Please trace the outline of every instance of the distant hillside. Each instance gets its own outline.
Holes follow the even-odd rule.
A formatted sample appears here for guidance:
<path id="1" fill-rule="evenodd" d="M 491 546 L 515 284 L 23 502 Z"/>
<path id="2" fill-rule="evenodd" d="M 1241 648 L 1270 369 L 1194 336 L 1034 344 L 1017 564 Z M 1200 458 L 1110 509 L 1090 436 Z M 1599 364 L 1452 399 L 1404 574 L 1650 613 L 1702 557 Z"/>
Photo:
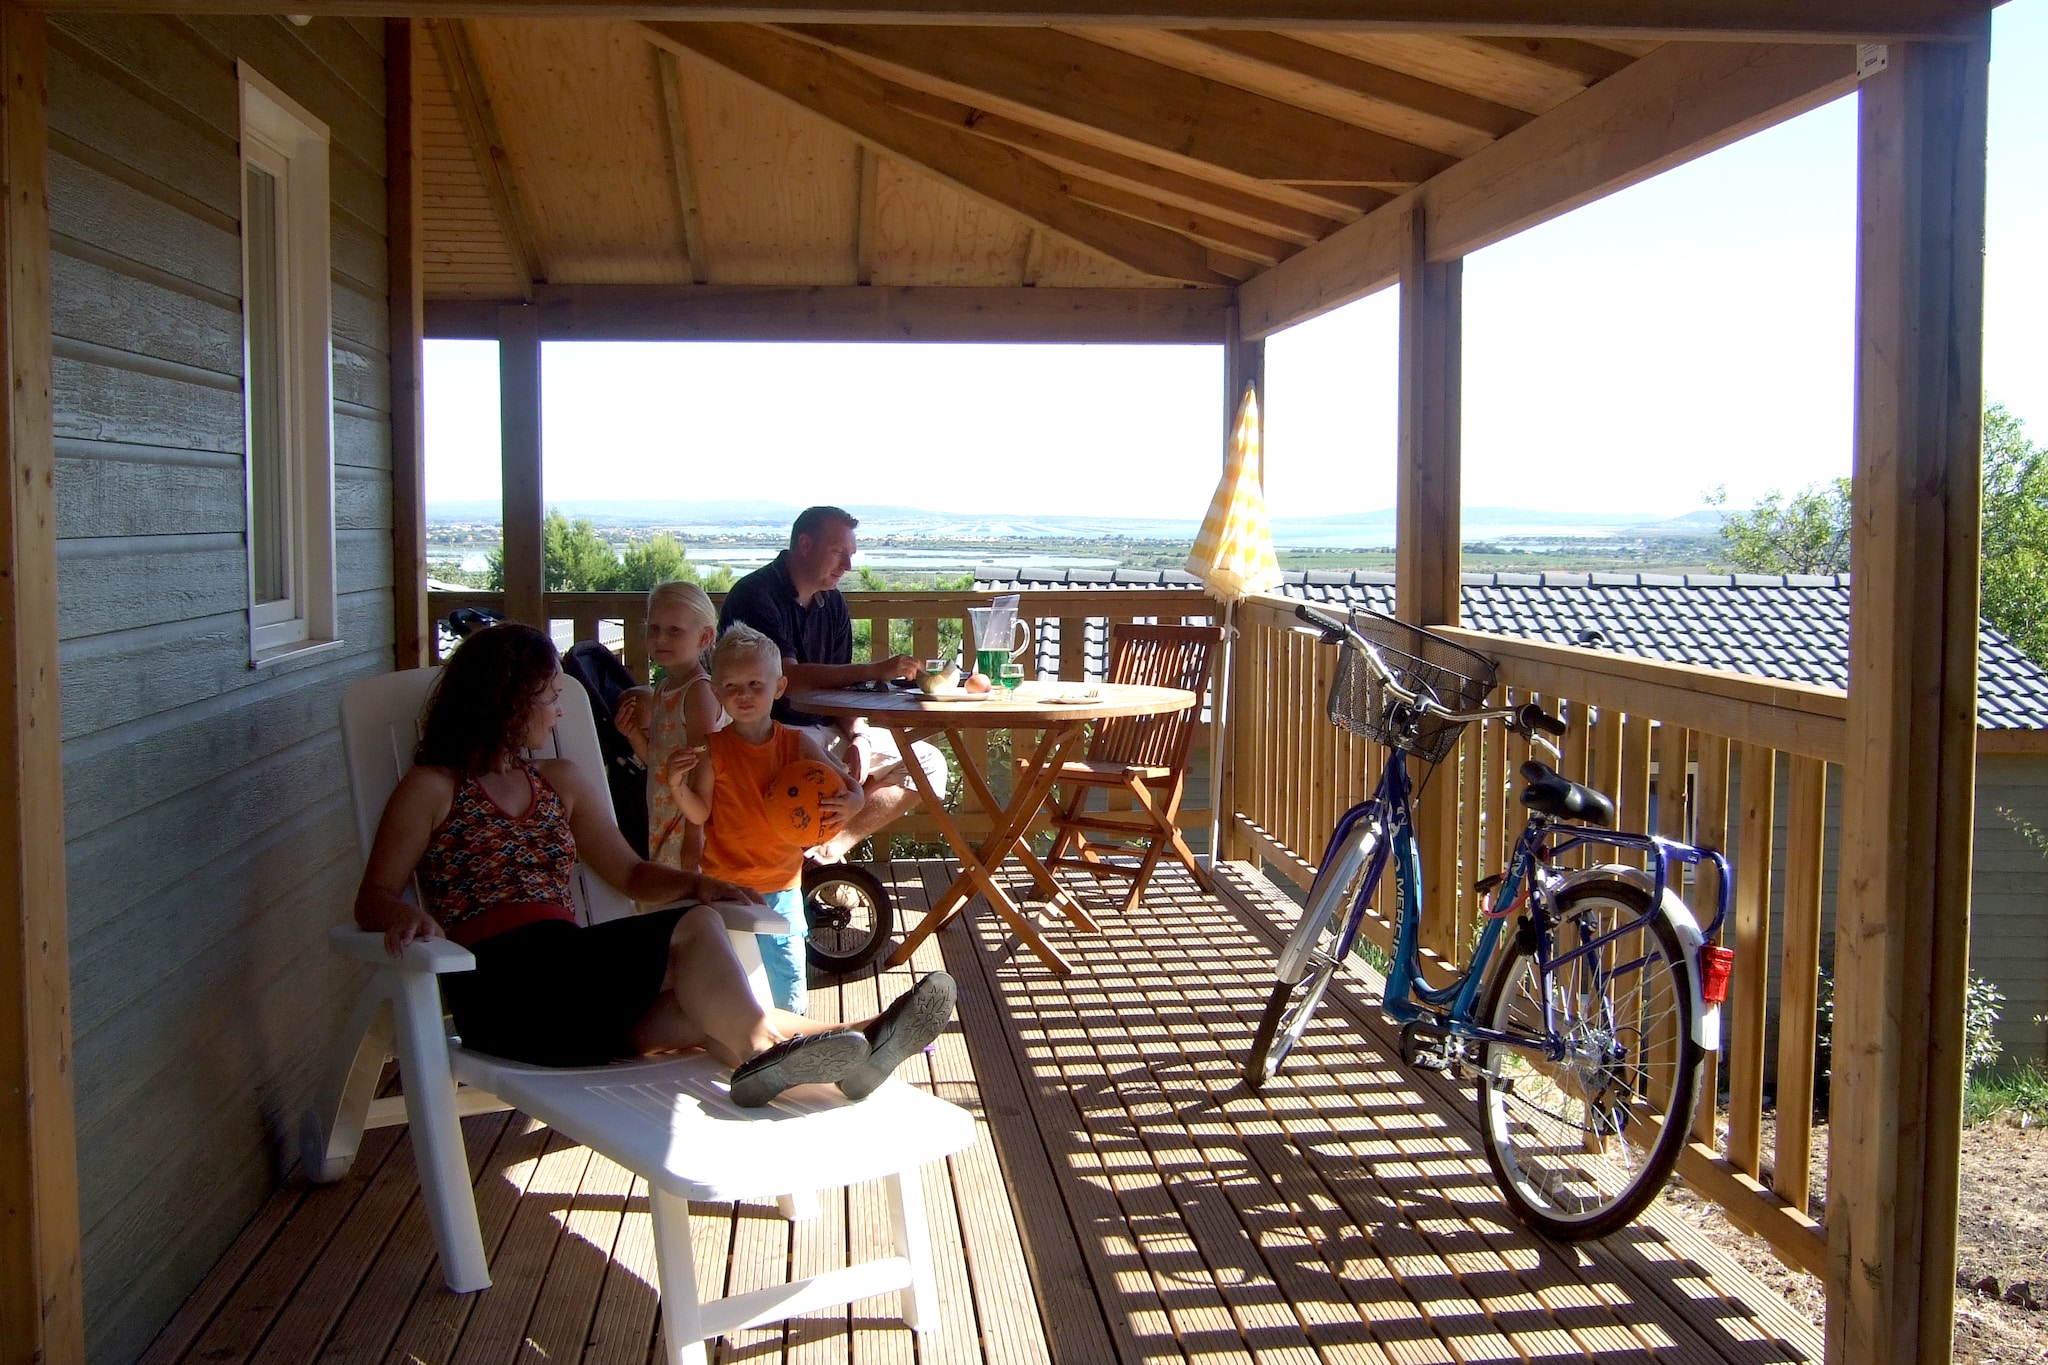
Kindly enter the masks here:
<path id="1" fill-rule="evenodd" d="M 860 518 L 866 538 L 985 540 L 1042 538 L 1191 540 L 1199 528 L 1196 520 L 948 512 L 899 506 L 859 504 L 846 509 Z M 799 506 L 766 501 L 572 500 L 550 504 L 571 517 L 586 517 L 602 525 L 669 528 L 688 535 L 752 535 L 785 533 Z M 1724 514 L 1711 508 L 1672 518 L 1656 514 L 1561 512 L 1499 507 L 1467 507 L 1463 515 L 1465 532 L 1474 537 L 1647 535 L 1706 536 L 1717 532 Z M 1396 513 L 1390 508 L 1310 518 L 1276 518 L 1273 527 L 1276 543 L 1292 546 L 1368 546 L 1392 543 Z M 496 501 L 430 503 L 428 521 L 495 521 L 500 509 Z"/>

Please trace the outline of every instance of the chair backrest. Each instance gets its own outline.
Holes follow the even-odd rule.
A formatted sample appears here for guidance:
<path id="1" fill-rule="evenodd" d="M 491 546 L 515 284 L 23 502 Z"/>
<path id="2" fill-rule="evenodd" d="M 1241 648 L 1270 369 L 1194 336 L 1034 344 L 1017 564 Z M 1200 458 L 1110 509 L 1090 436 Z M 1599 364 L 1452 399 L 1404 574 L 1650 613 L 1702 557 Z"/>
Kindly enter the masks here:
<path id="1" fill-rule="evenodd" d="M 1087 756 L 1093 760 L 1178 770 L 1184 766 L 1200 715 L 1215 648 L 1222 638 L 1222 629 L 1212 626 L 1117 624 L 1112 630 L 1108 682 L 1183 689 L 1197 694 L 1196 706 L 1168 714 L 1109 719 L 1098 723 Z"/>
<path id="2" fill-rule="evenodd" d="M 350 686 L 342 701 L 342 731 L 361 852 L 366 859 L 384 808 L 397 783 L 411 767 L 426 699 L 441 670 L 425 667 L 369 677 Z M 590 785 L 600 798 L 606 819 L 614 818 L 603 762 L 588 698 L 581 687 L 564 686 L 561 693 L 562 715 L 546 746 L 529 754 L 535 758 L 566 758 L 591 778 Z M 579 918 L 590 924 L 634 913 L 631 901 L 579 863 L 570 881 Z"/>

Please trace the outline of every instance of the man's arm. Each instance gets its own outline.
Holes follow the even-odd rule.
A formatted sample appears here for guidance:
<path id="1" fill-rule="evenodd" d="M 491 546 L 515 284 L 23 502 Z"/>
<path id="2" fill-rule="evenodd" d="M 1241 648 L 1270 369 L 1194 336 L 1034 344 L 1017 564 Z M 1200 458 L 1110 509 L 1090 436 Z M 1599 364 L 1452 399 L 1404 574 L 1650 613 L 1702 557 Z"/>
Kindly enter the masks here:
<path id="1" fill-rule="evenodd" d="M 918 660 L 908 655 L 893 656 L 874 663 L 824 664 L 805 664 L 786 654 L 783 660 L 783 670 L 792 687 L 825 689 L 841 687 L 862 683 L 914 677 L 918 669 Z"/>

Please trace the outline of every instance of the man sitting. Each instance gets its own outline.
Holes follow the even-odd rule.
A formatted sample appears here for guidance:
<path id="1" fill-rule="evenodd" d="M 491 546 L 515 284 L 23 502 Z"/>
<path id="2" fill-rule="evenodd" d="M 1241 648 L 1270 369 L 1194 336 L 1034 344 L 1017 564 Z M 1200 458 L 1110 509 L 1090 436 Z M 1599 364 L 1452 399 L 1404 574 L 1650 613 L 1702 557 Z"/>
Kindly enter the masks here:
<path id="1" fill-rule="evenodd" d="M 789 547 L 770 563 L 740 579 L 727 594 L 720 613 L 720 631 L 738 621 L 764 633 L 784 654 L 783 670 L 791 688 L 831 688 L 914 677 L 920 663 L 911 655 L 893 655 L 865 664 L 853 663 L 851 614 L 836 585 L 853 566 L 858 520 L 838 507 L 813 506 L 800 513 L 792 527 Z M 839 834 L 815 852 L 820 861 L 840 861 L 857 843 L 905 815 L 920 800 L 893 735 L 858 720 L 840 722 L 796 709 L 786 696 L 776 702 L 773 717 L 786 725 L 828 727 L 827 747 L 862 785 L 866 799 Z M 918 741 L 911 753 L 935 790 L 944 792 L 948 776 L 945 758 L 935 746 Z"/>

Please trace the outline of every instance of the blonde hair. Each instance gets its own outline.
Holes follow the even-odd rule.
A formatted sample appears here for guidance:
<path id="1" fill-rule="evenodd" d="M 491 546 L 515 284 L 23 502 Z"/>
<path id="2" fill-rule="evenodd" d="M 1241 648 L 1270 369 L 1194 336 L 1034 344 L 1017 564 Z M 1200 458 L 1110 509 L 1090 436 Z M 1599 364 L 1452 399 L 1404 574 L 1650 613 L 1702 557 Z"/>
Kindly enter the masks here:
<path id="1" fill-rule="evenodd" d="M 774 641 L 757 629 L 742 623 L 733 623 L 719 638 L 712 652 L 711 670 L 715 675 L 725 666 L 728 660 L 747 655 L 772 663 L 779 675 L 781 668 L 782 650 Z"/>
<path id="2" fill-rule="evenodd" d="M 717 613 L 707 593 L 697 583 L 681 580 L 668 580 L 658 584 L 649 591 L 646 606 L 646 614 L 650 620 L 659 607 L 665 604 L 678 608 L 696 625 L 716 631 Z"/>

